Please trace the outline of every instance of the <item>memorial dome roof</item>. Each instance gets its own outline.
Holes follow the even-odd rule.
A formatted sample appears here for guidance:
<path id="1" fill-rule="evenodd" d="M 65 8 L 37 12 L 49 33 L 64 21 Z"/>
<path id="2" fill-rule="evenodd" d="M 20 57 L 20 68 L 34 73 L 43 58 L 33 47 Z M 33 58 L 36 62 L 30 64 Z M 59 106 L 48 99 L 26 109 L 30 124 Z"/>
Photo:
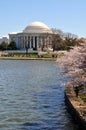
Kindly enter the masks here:
<path id="1" fill-rule="evenodd" d="M 45 24 L 41 22 L 40 22 L 36 21 L 38 22 L 33 22 L 29 25 L 22 31 L 25 33 L 52 33 L 51 29 Z"/>

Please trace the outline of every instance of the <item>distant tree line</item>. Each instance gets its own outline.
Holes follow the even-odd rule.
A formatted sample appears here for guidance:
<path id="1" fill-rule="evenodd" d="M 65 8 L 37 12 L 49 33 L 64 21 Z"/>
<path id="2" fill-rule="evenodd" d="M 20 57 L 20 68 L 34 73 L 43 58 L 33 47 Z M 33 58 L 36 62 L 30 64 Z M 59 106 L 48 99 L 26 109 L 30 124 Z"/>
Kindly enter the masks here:
<path id="1" fill-rule="evenodd" d="M 76 37 L 77 36 L 70 34 L 72 35 L 67 34 L 69 35 L 66 34 L 66 37 L 62 37 L 62 34 L 61 36 L 58 34 L 53 34 L 52 41 L 52 43 L 53 51 L 57 50 L 55 51 L 62 50 L 69 50 L 74 46 L 80 45 L 79 44 L 81 40 Z"/>
<path id="2" fill-rule="evenodd" d="M 4 51 L 5 50 L 16 50 L 17 48 L 16 49 L 16 45 L 15 41 L 11 41 L 9 44 L 3 41 L 0 45 L 0 50 Z"/>

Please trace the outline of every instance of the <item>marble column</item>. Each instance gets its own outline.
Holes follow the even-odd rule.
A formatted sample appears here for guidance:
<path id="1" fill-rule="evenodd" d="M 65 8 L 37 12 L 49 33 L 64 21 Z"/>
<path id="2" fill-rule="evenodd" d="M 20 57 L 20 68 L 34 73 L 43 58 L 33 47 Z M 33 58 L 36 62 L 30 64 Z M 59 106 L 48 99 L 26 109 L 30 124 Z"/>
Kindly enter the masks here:
<path id="1" fill-rule="evenodd" d="M 31 47 L 31 35 L 30 37 L 30 49 Z"/>
<path id="2" fill-rule="evenodd" d="M 28 48 L 28 36 L 27 36 L 26 40 L 27 44 L 26 42 Z"/>
<path id="3" fill-rule="evenodd" d="M 23 35 L 23 45 L 25 49 L 25 37 Z"/>
<path id="4" fill-rule="evenodd" d="M 20 35 L 19 37 L 19 40 L 20 48 L 22 48 L 21 39 Z"/>
<path id="5" fill-rule="evenodd" d="M 24 49 L 25 47 L 24 37 L 23 35 L 22 41 L 23 39 L 22 43 L 23 42 Z"/>
<path id="6" fill-rule="evenodd" d="M 33 48 L 35 48 L 35 36 L 33 36 Z"/>
<path id="7" fill-rule="evenodd" d="M 39 48 L 39 37 L 37 35 L 37 48 Z"/>
<path id="8" fill-rule="evenodd" d="M 30 37 L 28 35 L 28 48 L 30 48 Z"/>

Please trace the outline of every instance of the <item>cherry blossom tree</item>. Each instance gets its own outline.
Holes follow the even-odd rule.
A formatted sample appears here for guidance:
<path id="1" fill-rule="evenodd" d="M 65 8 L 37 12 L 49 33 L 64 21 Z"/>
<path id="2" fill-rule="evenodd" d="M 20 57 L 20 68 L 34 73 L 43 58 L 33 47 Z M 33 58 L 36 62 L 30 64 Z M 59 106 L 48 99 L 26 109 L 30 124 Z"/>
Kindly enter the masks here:
<path id="1" fill-rule="evenodd" d="M 68 52 L 66 52 L 64 56 L 61 58 L 57 59 L 57 61 L 61 67 L 63 67 L 64 72 L 65 76 L 71 77 L 73 81 L 73 83 L 77 85 L 84 84 L 86 87 L 86 42 L 85 39 L 82 43 L 81 42 L 79 46 L 72 47 L 74 48 L 72 49 Z"/>

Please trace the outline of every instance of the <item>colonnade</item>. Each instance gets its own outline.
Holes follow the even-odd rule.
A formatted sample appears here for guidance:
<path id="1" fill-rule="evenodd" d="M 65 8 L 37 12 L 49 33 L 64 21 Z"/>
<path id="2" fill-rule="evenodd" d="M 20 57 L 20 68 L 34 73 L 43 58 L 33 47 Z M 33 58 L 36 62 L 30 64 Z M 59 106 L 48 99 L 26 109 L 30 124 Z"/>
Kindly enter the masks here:
<path id="1" fill-rule="evenodd" d="M 37 50 L 39 48 L 43 48 L 41 47 L 46 48 L 51 48 L 52 46 L 52 40 L 51 36 L 45 36 L 47 35 L 41 36 L 36 36 L 33 35 L 29 36 L 20 36 L 16 37 L 18 38 L 17 42 L 18 40 L 17 45 L 17 47 L 21 49 L 23 49 L 27 47 L 29 49 L 33 49 Z"/>
<path id="2" fill-rule="evenodd" d="M 47 35 L 48 34 L 41 34 L 37 35 L 31 34 L 27 35 L 20 33 L 22 34 L 11 35 L 10 38 L 11 42 L 12 40 L 16 42 L 16 47 L 19 49 L 25 49 L 26 48 L 36 50 L 40 49 L 41 50 L 45 49 L 52 48 L 52 35 L 51 34 Z"/>

